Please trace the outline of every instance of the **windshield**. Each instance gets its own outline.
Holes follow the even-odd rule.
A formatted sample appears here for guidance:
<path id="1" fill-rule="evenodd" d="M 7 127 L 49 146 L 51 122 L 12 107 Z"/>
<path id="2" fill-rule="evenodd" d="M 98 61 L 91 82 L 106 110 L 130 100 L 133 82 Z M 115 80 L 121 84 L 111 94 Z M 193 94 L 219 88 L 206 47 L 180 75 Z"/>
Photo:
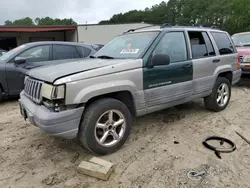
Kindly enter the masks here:
<path id="1" fill-rule="evenodd" d="M 95 54 L 95 57 L 106 57 L 124 59 L 128 59 L 130 58 L 134 59 L 139 58 L 156 37 L 159 33 L 160 32 L 142 32 L 140 33 L 135 33 L 122 35 L 118 36 L 112 40 L 102 48 Z"/>
<path id="2" fill-rule="evenodd" d="M 1 56 L 0 57 L 0 61 L 2 61 L 2 62 L 6 60 L 14 54 L 16 53 L 25 47 L 25 45 L 21 45 L 21 46 L 15 48 L 5 53 Z"/>
<path id="3" fill-rule="evenodd" d="M 232 38 L 236 46 L 250 46 L 250 34 L 240 34 L 242 35 L 238 35 L 232 36 Z"/>

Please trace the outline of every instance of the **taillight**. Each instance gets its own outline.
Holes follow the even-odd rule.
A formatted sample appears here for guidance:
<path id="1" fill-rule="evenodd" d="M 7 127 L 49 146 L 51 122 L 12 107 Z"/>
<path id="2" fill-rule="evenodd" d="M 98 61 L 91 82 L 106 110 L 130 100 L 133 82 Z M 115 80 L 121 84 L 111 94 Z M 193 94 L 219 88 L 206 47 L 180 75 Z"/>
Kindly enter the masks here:
<path id="1" fill-rule="evenodd" d="M 238 71 L 240 68 L 241 59 L 239 55 L 238 57 L 238 61 L 237 65 Z"/>

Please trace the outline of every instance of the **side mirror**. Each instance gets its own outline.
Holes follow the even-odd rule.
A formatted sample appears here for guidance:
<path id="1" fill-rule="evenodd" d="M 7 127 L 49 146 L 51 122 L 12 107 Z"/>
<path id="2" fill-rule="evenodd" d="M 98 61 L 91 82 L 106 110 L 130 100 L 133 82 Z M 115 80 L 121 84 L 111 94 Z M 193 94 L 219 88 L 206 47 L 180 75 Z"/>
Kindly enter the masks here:
<path id="1" fill-rule="evenodd" d="M 170 63 L 170 57 L 166 54 L 155 54 L 152 59 L 152 66 L 158 66 L 169 65 Z"/>
<path id="2" fill-rule="evenodd" d="M 26 58 L 17 57 L 14 59 L 14 63 L 17 65 L 23 64 L 26 63 Z"/>

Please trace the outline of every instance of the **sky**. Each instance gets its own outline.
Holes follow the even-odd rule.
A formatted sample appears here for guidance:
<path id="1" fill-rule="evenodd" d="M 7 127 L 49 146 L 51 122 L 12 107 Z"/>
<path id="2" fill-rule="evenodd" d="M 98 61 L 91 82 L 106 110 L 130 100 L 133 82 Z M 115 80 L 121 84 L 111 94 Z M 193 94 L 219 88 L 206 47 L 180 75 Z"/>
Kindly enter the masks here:
<path id="1" fill-rule="evenodd" d="M 38 17 L 44 17 L 48 16 L 54 18 L 72 18 L 79 24 L 84 24 L 88 21 L 88 24 L 93 24 L 97 23 L 102 20 L 106 20 L 113 16 L 113 14 L 123 13 L 131 10 L 138 9 L 136 10 L 143 9 L 159 3 L 163 0 L 103 0 L 0 0 L 0 25 L 4 24 L 6 20 L 14 21 L 14 20 L 26 17 L 30 17 L 34 19 Z"/>

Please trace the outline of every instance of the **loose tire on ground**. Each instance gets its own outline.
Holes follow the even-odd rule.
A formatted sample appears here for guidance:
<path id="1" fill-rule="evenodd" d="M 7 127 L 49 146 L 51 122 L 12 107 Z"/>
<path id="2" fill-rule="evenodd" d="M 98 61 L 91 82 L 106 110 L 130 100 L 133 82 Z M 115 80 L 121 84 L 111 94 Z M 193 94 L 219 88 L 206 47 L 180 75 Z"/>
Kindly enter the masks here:
<path id="1" fill-rule="evenodd" d="M 216 82 L 214 86 L 213 90 L 210 96 L 204 98 L 204 100 L 206 108 L 212 111 L 218 112 L 223 110 L 227 107 L 231 97 L 231 85 L 228 79 L 224 77 L 219 77 Z M 225 84 L 228 88 L 228 99 L 225 103 L 225 104 L 221 106 L 217 101 L 219 93 L 218 95 L 218 92 L 219 88 Z"/>
<path id="2" fill-rule="evenodd" d="M 79 131 L 78 137 L 82 144 L 90 151 L 99 155 L 104 155 L 112 153 L 118 150 L 125 142 L 129 136 L 132 125 L 132 117 L 129 110 L 126 105 L 118 100 L 110 98 L 104 98 L 93 102 L 93 103 L 88 106 L 83 116 Z M 106 143 L 103 141 L 105 137 L 104 135 L 108 135 L 106 139 Z M 109 146 L 108 141 L 114 139 Z M 113 123 L 112 125 L 111 119 L 113 119 Z M 119 123 L 121 124 L 116 127 Z"/>

